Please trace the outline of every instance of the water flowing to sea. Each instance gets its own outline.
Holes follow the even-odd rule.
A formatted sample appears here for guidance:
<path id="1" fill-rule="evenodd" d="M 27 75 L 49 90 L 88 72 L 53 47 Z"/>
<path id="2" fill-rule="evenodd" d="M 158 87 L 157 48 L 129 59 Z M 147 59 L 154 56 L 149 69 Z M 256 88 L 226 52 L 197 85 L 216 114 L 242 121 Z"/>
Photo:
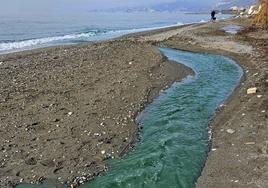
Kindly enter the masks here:
<path id="1" fill-rule="evenodd" d="M 195 71 L 195 76 L 190 76 L 179 82 L 174 83 L 170 88 L 165 91 L 150 104 L 138 118 L 138 121 L 143 128 L 141 132 L 141 140 L 133 151 L 120 160 L 113 160 L 109 161 L 110 169 L 95 180 L 79 187 L 81 188 L 181 188 L 192 188 L 200 175 L 206 160 L 209 149 L 209 122 L 213 117 L 217 108 L 223 102 L 228 98 L 239 82 L 243 73 L 242 69 L 232 60 L 224 56 L 198 53 L 194 53 L 164 48 L 160 48 L 161 52 L 170 59 L 190 67 Z M 21 185 L 16 188 L 40 188 L 40 186 L 28 185 Z M 42 188 L 47 187 L 44 184 Z"/>

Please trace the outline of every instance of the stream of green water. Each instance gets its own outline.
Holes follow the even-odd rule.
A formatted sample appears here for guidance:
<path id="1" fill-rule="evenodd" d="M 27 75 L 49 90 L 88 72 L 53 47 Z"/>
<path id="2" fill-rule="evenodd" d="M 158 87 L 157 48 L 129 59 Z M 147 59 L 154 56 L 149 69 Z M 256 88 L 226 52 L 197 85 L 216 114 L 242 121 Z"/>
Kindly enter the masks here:
<path id="1" fill-rule="evenodd" d="M 134 150 L 122 159 L 109 161 L 110 170 L 98 177 L 93 181 L 79 187 L 82 188 L 193 188 L 197 179 L 200 175 L 206 160 L 209 149 L 209 122 L 215 113 L 216 108 L 230 95 L 239 82 L 243 73 L 242 69 L 232 60 L 226 57 L 217 55 L 194 53 L 164 48 L 160 48 L 161 52 L 170 59 L 192 68 L 196 73 L 194 77 L 189 76 L 183 80 L 175 83 L 169 89 L 165 91 L 150 104 L 138 118 L 138 122 L 143 126 L 141 133 L 141 140 Z M 42 186 L 32 185 L 20 185 L 16 188 L 39 188 Z M 44 183 L 42 187 L 48 188 Z"/>

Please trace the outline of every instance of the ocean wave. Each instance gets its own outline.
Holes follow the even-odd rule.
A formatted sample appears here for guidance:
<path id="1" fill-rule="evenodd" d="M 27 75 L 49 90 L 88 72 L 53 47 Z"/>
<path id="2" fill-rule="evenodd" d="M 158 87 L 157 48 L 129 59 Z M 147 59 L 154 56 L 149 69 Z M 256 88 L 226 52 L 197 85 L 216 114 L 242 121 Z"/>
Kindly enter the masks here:
<path id="1" fill-rule="evenodd" d="M 52 43 L 55 43 L 63 41 L 77 40 L 81 40 L 86 39 L 90 37 L 92 37 L 97 34 L 94 32 L 87 32 L 89 33 L 84 33 L 74 34 L 59 36 L 49 37 L 34 39 L 26 40 L 22 41 L 10 42 L 6 42 L 0 43 L 0 52 L 3 51 L 13 50 L 18 49 L 28 48 L 29 47 L 41 45 Z"/>
<path id="2" fill-rule="evenodd" d="M 0 43 L 0 52 L 4 53 L 7 52 L 15 50 L 19 50 L 38 47 L 46 45 L 53 45 L 71 43 L 78 43 L 90 41 L 104 40 L 112 38 L 121 36 L 125 34 L 133 33 L 138 32 L 147 31 L 155 29 L 159 29 L 164 28 L 181 25 L 183 24 L 178 22 L 178 23 L 172 25 L 156 27 L 146 28 L 129 29 L 115 30 L 90 30 L 89 32 L 85 32 L 81 33 L 64 35 L 60 36 L 56 36 L 41 38 L 18 41 L 7 42 L 7 41 Z"/>

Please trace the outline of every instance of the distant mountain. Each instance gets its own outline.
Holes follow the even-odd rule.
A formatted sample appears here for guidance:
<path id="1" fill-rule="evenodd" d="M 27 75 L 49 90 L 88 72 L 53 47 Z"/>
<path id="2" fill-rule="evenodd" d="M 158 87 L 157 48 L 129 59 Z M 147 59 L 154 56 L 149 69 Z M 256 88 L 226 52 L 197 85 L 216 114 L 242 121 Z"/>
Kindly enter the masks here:
<path id="1" fill-rule="evenodd" d="M 100 11 L 119 12 L 117 11 L 124 12 L 162 12 L 166 11 L 171 12 L 181 11 L 196 12 L 209 12 L 213 9 L 217 9 L 221 10 L 224 9 L 228 9 L 233 6 L 249 6 L 258 1 L 256 0 L 229 0 L 203 1 L 191 0 L 187 0 L 187 2 L 184 0 L 177 0 L 176 2 L 166 3 L 162 3 L 154 5 L 148 6 L 128 7 L 119 7 L 106 10 L 102 10 Z"/>
<path id="2" fill-rule="evenodd" d="M 257 2 L 257 0 L 219 0 L 219 1 L 216 6 L 217 9 L 229 9 L 231 7 L 236 6 L 240 6 L 247 7 Z"/>
<path id="3" fill-rule="evenodd" d="M 184 1 L 186 0 L 177 0 L 176 2 L 166 3 L 162 3 L 154 5 L 149 6 L 131 7 L 119 7 L 110 9 L 107 11 L 123 11 L 132 12 L 143 11 L 147 11 L 154 12 L 152 11 L 162 12 L 166 11 L 170 12 L 181 11 L 196 11 L 196 12 L 200 11 L 204 11 L 211 10 L 214 6 L 216 4 L 205 2 L 207 3 L 202 2 L 201 4 L 199 1 L 199 3 L 195 0 L 187 0 L 187 2 Z"/>
<path id="4" fill-rule="evenodd" d="M 176 2 L 170 3 L 165 3 L 159 4 L 152 6 L 152 10 L 153 9 L 157 11 L 200 11 L 211 10 L 209 9 L 213 8 L 213 4 L 205 3 L 199 3 L 195 1 L 188 0 L 187 3 L 185 1 L 181 1 L 181 0 Z"/>

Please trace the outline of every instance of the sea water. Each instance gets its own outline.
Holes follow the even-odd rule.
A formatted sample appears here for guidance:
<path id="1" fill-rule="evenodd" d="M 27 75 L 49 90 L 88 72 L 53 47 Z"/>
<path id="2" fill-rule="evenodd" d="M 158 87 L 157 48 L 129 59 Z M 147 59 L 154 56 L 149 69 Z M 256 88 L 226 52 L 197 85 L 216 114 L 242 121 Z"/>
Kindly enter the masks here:
<path id="1" fill-rule="evenodd" d="M 210 14 L 186 14 L 182 12 L 102 12 L 86 12 L 52 13 L 44 15 L 40 14 L 35 15 L 31 14 L 22 14 L 2 15 L 0 11 L 0 53 L 5 53 L 22 50 L 55 45 L 74 44 L 92 41 L 104 40 L 135 32 L 144 31 L 159 28 L 184 24 L 188 23 L 209 21 L 210 17 Z M 219 15 L 218 18 L 221 19 L 229 17 L 229 15 Z"/>

